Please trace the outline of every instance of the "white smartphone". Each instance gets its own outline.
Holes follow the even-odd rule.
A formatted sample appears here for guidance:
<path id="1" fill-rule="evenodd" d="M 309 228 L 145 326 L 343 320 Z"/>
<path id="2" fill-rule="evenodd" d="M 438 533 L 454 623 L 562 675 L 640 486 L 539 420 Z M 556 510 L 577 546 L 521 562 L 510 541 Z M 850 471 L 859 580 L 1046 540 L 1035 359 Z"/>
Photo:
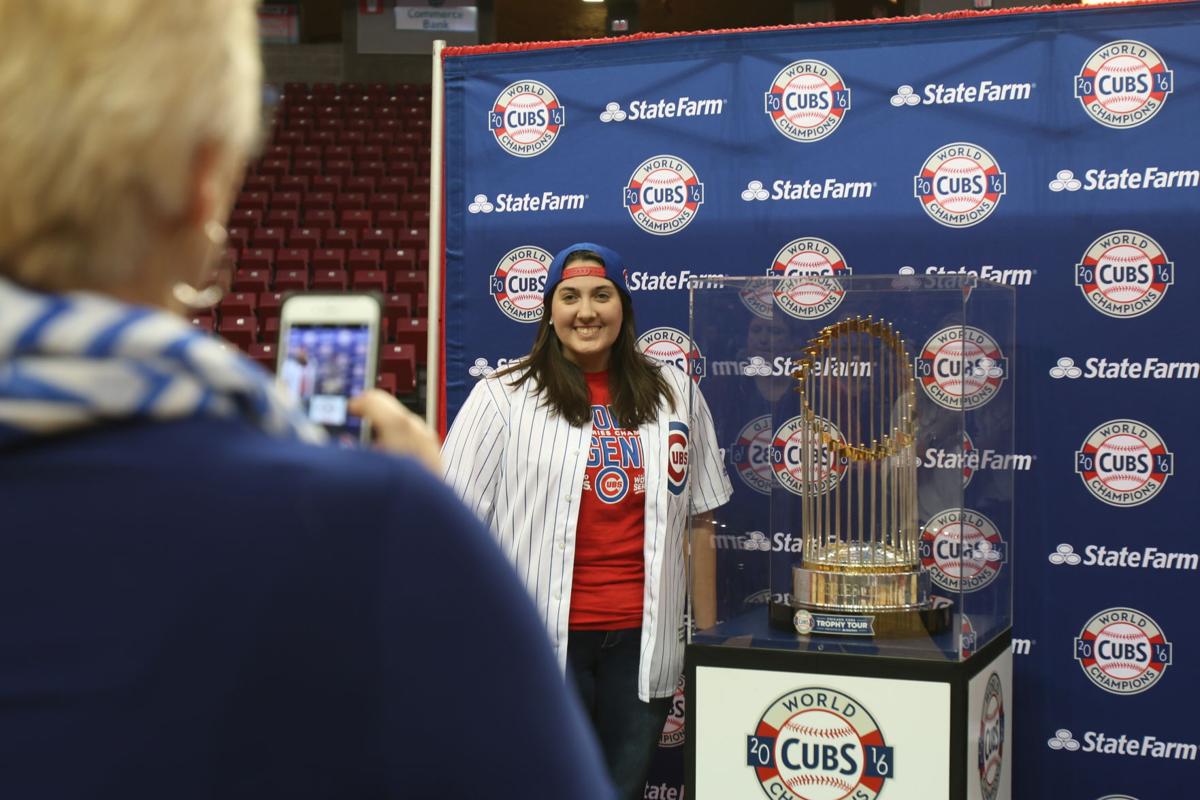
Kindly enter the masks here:
<path id="1" fill-rule="evenodd" d="M 366 421 L 348 413 L 349 399 L 375 386 L 382 307 L 375 296 L 363 294 L 303 294 L 287 298 L 282 304 L 276 380 L 295 399 L 311 421 L 323 425 L 337 442 L 348 444 L 368 441 L 370 434 Z"/>

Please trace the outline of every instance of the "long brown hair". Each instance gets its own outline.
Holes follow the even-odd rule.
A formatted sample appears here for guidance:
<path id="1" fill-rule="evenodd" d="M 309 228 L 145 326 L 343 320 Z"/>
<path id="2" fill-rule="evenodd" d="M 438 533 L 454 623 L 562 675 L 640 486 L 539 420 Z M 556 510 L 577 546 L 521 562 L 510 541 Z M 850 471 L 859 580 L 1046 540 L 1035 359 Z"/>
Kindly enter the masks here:
<path id="1" fill-rule="evenodd" d="M 519 386 L 532 379 L 547 406 L 574 426 L 583 426 L 591 417 L 591 404 L 585 378 L 580 369 L 563 354 L 562 345 L 551 323 L 554 291 L 549 291 L 544 299 L 543 312 L 530 354 L 523 360 L 496 373 L 497 377 L 513 376 L 512 385 Z M 610 351 L 609 386 L 612 408 L 618 422 L 624 429 L 633 429 L 654 418 L 664 399 L 676 410 L 675 400 L 666 381 L 655 364 L 636 348 L 636 327 L 631 299 L 622 287 L 616 286 L 622 309 L 622 325 Z M 593 251 L 579 250 L 568 254 L 563 267 L 579 261 L 588 260 L 604 265 L 603 259 Z"/>

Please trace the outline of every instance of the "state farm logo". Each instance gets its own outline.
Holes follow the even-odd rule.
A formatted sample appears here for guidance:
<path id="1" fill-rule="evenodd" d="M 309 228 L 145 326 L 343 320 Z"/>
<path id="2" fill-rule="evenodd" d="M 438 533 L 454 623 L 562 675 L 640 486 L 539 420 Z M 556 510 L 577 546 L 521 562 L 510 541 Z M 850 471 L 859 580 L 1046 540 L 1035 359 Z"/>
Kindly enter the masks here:
<path id="1" fill-rule="evenodd" d="M 949 227 L 962 228 L 978 224 L 992 214 L 1006 190 L 1006 177 L 990 153 L 976 144 L 956 142 L 941 147 L 930 155 L 914 180 L 914 194 L 927 214 L 938 223 Z"/>
<path id="2" fill-rule="evenodd" d="M 623 192 L 623 204 L 633 221 L 643 230 L 654 235 L 671 235 L 683 230 L 695 217 L 699 207 L 704 201 L 703 186 L 691 164 L 673 155 L 658 155 L 645 160 L 633 172 Z"/>
<path id="3" fill-rule="evenodd" d="M 938 405 L 951 410 L 975 410 L 986 404 L 997 395 L 1008 374 L 1007 360 L 992 336 L 979 328 L 955 325 L 944 328 L 933 334 L 925 344 L 915 363 L 915 374 L 926 394 Z"/>
<path id="4" fill-rule="evenodd" d="M 1162 740 L 1151 734 L 1132 736 L 1128 734 L 1113 735 L 1094 731 L 1085 731 L 1080 742 L 1069 729 L 1058 729 L 1047 742 L 1048 747 L 1054 751 L 1097 753 L 1108 755 L 1116 754 L 1144 758 L 1196 761 L 1199 747 L 1194 743 L 1176 742 Z"/>
<path id="5" fill-rule="evenodd" d="M 825 494 L 834 489 L 847 471 L 848 463 L 846 456 L 835 456 L 825 442 L 826 437 L 832 442 L 845 443 L 845 436 L 831 421 L 819 416 L 815 417 L 816 431 L 803 414 L 784 421 L 773 434 L 771 459 L 776 478 L 787 491 L 802 496 L 807 492 L 809 496 Z"/>
<path id="6" fill-rule="evenodd" d="M 519 157 L 533 157 L 545 152 L 553 145 L 561 128 L 565 125 L 565 110 L 552 90 L 544 84 L 537 81 L 523 80 L 511 84 L 500 93 L 488 115 L 488 126 L 496 141 L 506 152 Z"/>
<path id="7" fill-rule="evenodd" d="M 538 194 L 527 192 L 521 194 L 509 193 L 498 193 L 494 204 L 486 194 L 476 194 L 468 206 L 468 213 L 473 214 L 528 212 L 563 211 L 583 210 L 588 198 L 587 194 L 571 194 L 546 191 Z"/>
<path id="8" fill-rule="evenodd" d="M 838 128 L 850 106 L 850 92 L 839 73 L 827 63 L 810 58 L 790 63 L 776 75 L 769 90 L 765 94 L 765 112 L 770 118 L 776 130 L 791 140 L 805 143 L 818 141 L 830 135 Z"/>
<path id="9" fill-rule="evenodd" d="M 1082 556 L 1074 551 L 1073 545 L 1061 542 L 1048 557 L 1050 563 L 1056 565 L 1113 567 L 1139 569 L 1172 570 L 1184 570 L 1195 571 L 1200 570 L 1200 554 L 1168 552 L 1152 546 L 1131 550 L 1127 545 L 1115 550 L 1102 545 L 1087 545 Z"/>
<path id="10" fill-rule="evenodd" d="M 936 585 L 950 592 L 974 592 L 986 587 L 995 580 L 1007 558 L 1007 547 L 993 521 L 976 510 L 965 508 L 950 508 L 934 514 L 923 528 L 919 546 L 920 562 L 930 573 L 931 579 Z"/>
<path id="11" fill-rule="evenodd" d="M 1075 77 L 1075 95 L 1090 118 L 1107 127 L 1121 129 L 1136 127 L 1148 122 L 1161 110 L 1167 97 L 1173 90 L 1173 75 L 1159 54 L 1150 46 L 1135 40 L 1120 40 L 1108 43 L 1097 49 L 1085 60 L 1081 73 Z"/>
<path id="12" fill-rule="evenodd" d="M 1174 281 L 1174 266 L 1156 241 L 1145 234 L 1131 230 L 1116 230 L 1099 237 L 1087 248 L 1080 263 L 1076 265 L 1075 284 L 1079 286 L 1086 300 L 1093 308 L 1110 317 L 1127 318 L 1139 316 L 1148 312 L 1158 305 Z"/>
<path id="13" fill-rule="evenodd" d="M 625 111 L 619 102 L 608 102 L 598 117 L 602 123 L 619 123 L 627 120 L 632 121 L 679 118 L 686 118 L 721 115 L 725 109 L 727 101 L 722 98 L 692 98 L 685 95 L 674 99 L 661 99 L 654 101 L 636 99 L 628 102 L 629 110 Z"/>
<path id="14" fill-rule="evenodd" d="M 998 83 L 988 80 L 984 80 L 976 84 L 961 82 L 957 84 L 931 83 L 924 86 L 922 91 L 918 92 L 912 85 L 900 85 L 890 99 L 890 104 L 894 107 L 899 108 L 923 105 L 942 105 L 972 103 L 991 103 L 1030 99 L 1036 83 Z"/>
<path id="15" fill-rule="evenodd" d="M 769 495 L 773 484 L 773 468 L 771 462 L 771 450 L 773 429 L 771 415 L 767 414 L 752 419 L 743 426 L 734 444 L 728 451 L 736 473 L 747 486 L 760 494 Z"/>
<path id="16" fill-rule="evenodd" d="M 1076 178 L 1073 170 L 1059 170 L 1047 186 L 1052 192 L 1103 191 L 1127 190 L 1192 189 L 1200 187 L 1200 170 L 1164 170 L 1154 165 L 1139 169 L 1123 168 L 1111 171 L 1104 168 L 1087 169 L 1082 180 Z"/>
<path id="17" fill-rule="evenodd" d="M 1096 427 L 1085 439 L 1082 449 L 1076 453 L 1076 469 L 1088 490 L 1098 499 L 1107 504 L 1120 507 L 1130 507 L 1146 503 L 1157 495 L 1173 472 L 1173 457 L 1158 434 L 1150 427 L 1138 421 L 1126 419 L 1115 419 Z"/>
<path id="18" fill-rule="evenodd" d="M 752 734 L 747 736 L 747 762 L 767 797 L 773 800 L 789 797 L 799 800 L 874 800 L 895 771 L 895 747 L 888 746 L 878 723 L 868 709 L 849 695 L 828 687 L 805 687 L 788 693 L 775 700 L 763 713 Z"/>
<path id="19" fill-rule="evenodd" d="M 797 277 L 796 279 L 779 281 L 774 290 L 774 303 L 787 314 L 798 319 L 815 319 L 831 313 L 843 300 L 846 291 L 834 276 L 847 276 L 852 273 L 840 251 L 828 241 L 815 237 L 802 237 L 793 240 L 782 247 L 775 257 L 767 276 Z"/>
<path id="20" fill-rule="evenodd" d="M 1053 379 L 1144 380 L 1200 380 L 1200 362 L 1189 362 L 1167 361 L 1151 356 L 1143 359 L 1092 357 L 1086 359 L 1083 367 L 1078 366 L 1072 357 L 1060 357 L 1048 372 Z"/>
<path id="21" fill-rule="evenodd" d="M 500 310 L 509 318 L 519 322 L 530 323 L 539 321 L 543 311 L 543 294 L 549 266 L 554 257 L 548 251 L 535 246 L 521 246 L 513 249 L 503 256 L 491 276 L 489 290 Z"/>
<path id="22" fill-rule="evenodd" d="M 705 360 L 698 347 L 687 334 L 671 327 L 659 327 L 645 332 L 637 339 L 636 346 L 640 352 L 662 363 L 676 367 L 691 377 L 698 384 L 705 374 Z"/>
<path id="23" fill-rule="evenodd" d="M 1094 684 L 1110 693 L 1125 695 L 1141 693 L 1156 684 L 1172 661 L 1172 647 L 1155 621 L 1137 609 L 1118 607 L 1101 611 L 1089 620 L 1074 641 L 1075 658 L 1087 676 Z"/>

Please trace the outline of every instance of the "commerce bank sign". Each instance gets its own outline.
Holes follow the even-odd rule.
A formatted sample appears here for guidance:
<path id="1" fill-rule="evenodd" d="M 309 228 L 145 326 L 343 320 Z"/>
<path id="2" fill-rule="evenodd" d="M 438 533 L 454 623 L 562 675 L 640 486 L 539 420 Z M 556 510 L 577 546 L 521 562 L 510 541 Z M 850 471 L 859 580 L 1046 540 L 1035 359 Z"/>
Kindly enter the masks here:
<path id="1" fill-rule="evenodd" d="M 477 6 L 462 6 L 435 8 L 428 6 L 415 6 L 397 5 L 394 9 L 396 30 L 415 31 L 454 32 L 475 32 L 477 28 Z"/>

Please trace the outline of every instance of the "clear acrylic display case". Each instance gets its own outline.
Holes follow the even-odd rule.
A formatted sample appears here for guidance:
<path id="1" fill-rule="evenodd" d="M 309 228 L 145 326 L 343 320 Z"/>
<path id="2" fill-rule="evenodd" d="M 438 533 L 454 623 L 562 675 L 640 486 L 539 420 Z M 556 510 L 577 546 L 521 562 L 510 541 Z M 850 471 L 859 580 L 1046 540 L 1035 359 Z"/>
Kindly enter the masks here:
<path id="1" fill-rule="evenodd" d="M 967 275 L 891 275 L 837 277 L 807 276 L 724 278 L 691 285 L 690 334 L 706 360 L 699 388 L 710 410 L 735 493 L 729 503 L 715 510 L 713 540 L 693 529 L 693 558 L 715 548 L 715 586 L 699 560 L 691 564 L 696 586 L 691 644 L 963 661 L 1011 628 L 1013 528 L 1014 290 Z"/>

